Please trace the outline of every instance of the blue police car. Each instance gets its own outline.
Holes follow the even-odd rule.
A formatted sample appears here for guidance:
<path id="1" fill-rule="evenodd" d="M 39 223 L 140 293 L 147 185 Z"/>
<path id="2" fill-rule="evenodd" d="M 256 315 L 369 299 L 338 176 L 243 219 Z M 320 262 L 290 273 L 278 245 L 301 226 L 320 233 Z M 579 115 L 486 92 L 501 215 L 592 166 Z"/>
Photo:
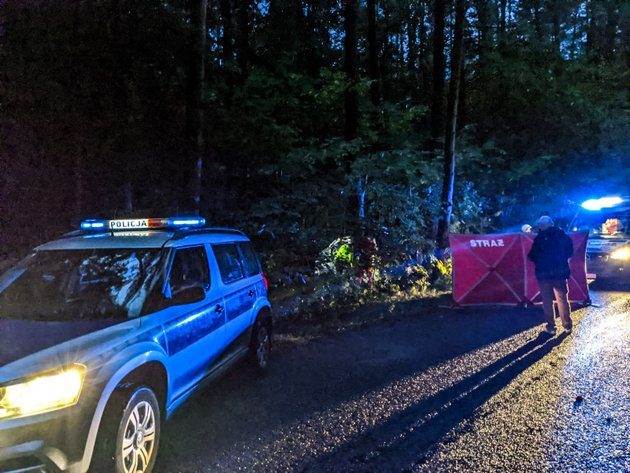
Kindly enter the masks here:
<path id="1" fill-rule="evenodd" d="M 150 472 L 155 462 L 162 424 L 193 392 L 247 355 L 260 371 L 267 367 L 271 343 L 272 320 L 265 276 L 249 239 L 239 230 L 206 227 L 202 217 L 183 218 L 108 220 L 89 220 L 82 223 L 82 230 L 45 244 L 0 277 L 0 471 L 29 472 Z"/>

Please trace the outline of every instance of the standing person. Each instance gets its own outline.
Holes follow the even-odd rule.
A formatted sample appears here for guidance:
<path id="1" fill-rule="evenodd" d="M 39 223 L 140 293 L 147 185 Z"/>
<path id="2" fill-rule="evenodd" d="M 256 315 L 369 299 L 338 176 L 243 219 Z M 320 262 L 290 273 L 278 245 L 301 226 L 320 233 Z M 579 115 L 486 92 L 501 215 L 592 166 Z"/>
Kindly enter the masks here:
<path id="1" fill-rule="evenodd" d="M 370 237 L 367 228 L 363 225 L 362 225 L 359 233 L 354 242 L 355 250 L 355 257 L 357 268 L 356 275 L 361 282 L 368 282 L 372 285 L 374 278 L 375 265 L 378 248 L 376 241 L 373 237 Z"/>
<path id="2" fill-rule="evenodd" d="M 535 264 L 535 274 L 539 284 L 546 321 L 545 332 L 551 335 L 555 335 L 554 304 L 554 298 L 557 302 L 559 315 L 564 329 L 569 333 L 572 329 L 571 312 L 568 297 L 568 285 L 567 280 L 571 276 L 568 260 L 573 254 L 573 244 L 571 238 L 563 231 L 555 226 L 553 220 L 548 216 L 541 216 L 537 222 L 539 232 L 527 257 Z"/>

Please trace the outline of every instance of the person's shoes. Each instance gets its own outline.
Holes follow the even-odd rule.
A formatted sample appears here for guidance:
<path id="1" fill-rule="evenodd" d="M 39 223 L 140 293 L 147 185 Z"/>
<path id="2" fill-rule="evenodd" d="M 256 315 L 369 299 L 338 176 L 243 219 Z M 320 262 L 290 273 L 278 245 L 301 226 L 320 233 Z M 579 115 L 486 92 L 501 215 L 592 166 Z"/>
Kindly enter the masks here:
<path id="1" fill-rule="evenodd" d="M 564 332 L 567 334 L 571 334 L 572 332 L 572 327 L 564 327 Z"/>
<path id="2" fill-rule="evenodd" d="M 548 326 L 544 328 L 542 333 L 553 336 L 556 334 L 556 329 L 551 327 L 548 327 Z"/>

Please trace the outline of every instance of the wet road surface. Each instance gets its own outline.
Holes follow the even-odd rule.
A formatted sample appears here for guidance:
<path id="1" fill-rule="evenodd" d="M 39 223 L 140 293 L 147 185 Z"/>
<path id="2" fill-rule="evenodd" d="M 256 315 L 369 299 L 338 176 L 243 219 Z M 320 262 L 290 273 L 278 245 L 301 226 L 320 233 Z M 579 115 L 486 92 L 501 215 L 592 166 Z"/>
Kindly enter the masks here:
<path id="1" fill-rule="evenodd" d="M 414 303 L 399 304 L 384 322 L 303 343 L 297 338 L 291 343 L 279 343 L 267 377 L 258 379 L 247 365 L 240 366 L 185 405 L 166 426 L 156 467 L 157 473 L 259 471 L 546 471 L 630 471 L 629 446 L 630 426 L 630 291 L 604 291 L 593 293 L 594 306 L 574 312 L 575 331 L 551 338 L 539 336 L 543 313 L 538 310 L 494 308 L 416 310 Z"/>

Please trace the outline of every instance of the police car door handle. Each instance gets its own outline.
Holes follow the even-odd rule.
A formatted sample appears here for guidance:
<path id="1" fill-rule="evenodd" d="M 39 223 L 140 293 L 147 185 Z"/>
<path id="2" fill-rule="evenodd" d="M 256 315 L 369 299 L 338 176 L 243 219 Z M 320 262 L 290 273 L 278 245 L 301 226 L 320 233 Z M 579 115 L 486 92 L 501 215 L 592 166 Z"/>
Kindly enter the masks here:
<path id="1" fill-rule="evenodd" d="M 223 306 L 219 304 L 217 304 L 214 310 L 216 313 L 221 314 L 223 311 Z"/>
<path id="2" fill-rule="evenodd" d="M 250 298 L 253 297 L 254 297 L 255 293 L 253 290 L 249 290 L 248 293 L 248 294 Z"/>

